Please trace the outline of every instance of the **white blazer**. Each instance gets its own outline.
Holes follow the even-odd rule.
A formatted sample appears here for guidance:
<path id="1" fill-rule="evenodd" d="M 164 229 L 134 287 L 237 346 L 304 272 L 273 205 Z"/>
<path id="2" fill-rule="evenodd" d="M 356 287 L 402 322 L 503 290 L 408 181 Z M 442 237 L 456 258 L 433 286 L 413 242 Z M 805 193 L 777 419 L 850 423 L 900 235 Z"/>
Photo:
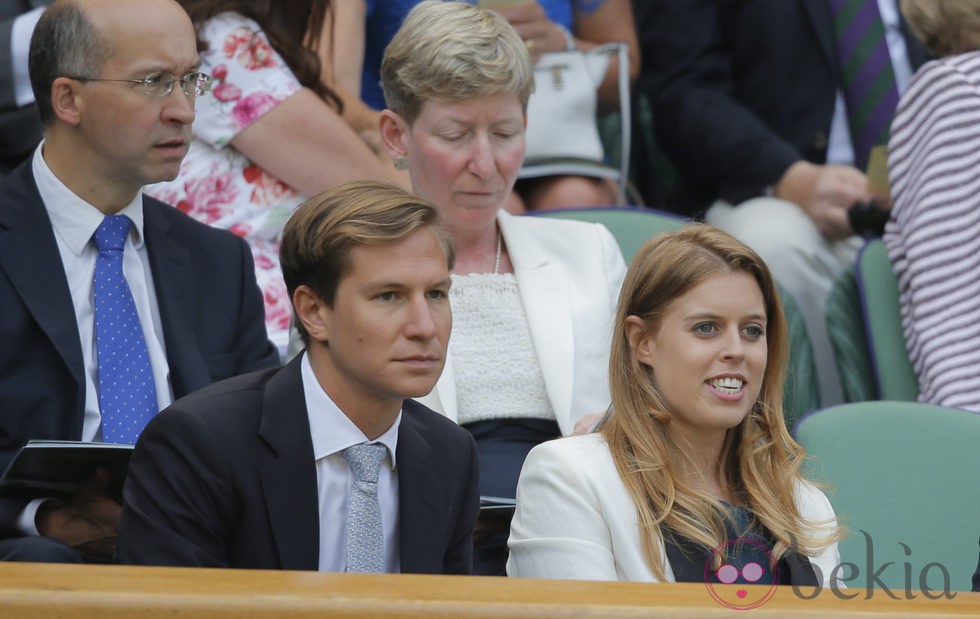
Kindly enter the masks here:
<path id="1" fill-rule="evenodd" d="M 608 229 L 599 224 L 568 220 L 527 216 L 515 217 L 501 210 L 497 220 L 513 266 L 533 342 L 542 371 L 547 392 L 562 434 L 571 434 L 576 421 L 583 415 L 605 411 L 610 401 L 608 390 L 608 363 L 616 303 L 625 273 L 625 265 L 619 246 Z M 458 423 L 458 412 L 452 356 L 447 354 L 446 365 L 434 391 L 417 400 Z"/>
<path id="2" fill-rule="evenodd" d="M 534 447 L 524 463 L 517 489 L 517 508 L 511 524 L 507 570 L 509 576 L 557 579 L 608 580 L 656 582 L 656 577 L 644 559 L 635 505 L 616 468 L 605 440 L 601 434 L 594 433 L 549 441 Z M 817 525 L 819 529 L 836 527 L 835 513 L 826 496 L 810 483 L 803 483 L 798 487 L 797 504 L 803 519 Z M 838 545 L 834 543 L 818 554 L 808 554 L 809 562 L 819 569 L 818 576 L 826 586 L 833 569 L 840 564 Z M 660 549 L 667 582 L 674 582 L 675 578 L 663 549 Z"/>

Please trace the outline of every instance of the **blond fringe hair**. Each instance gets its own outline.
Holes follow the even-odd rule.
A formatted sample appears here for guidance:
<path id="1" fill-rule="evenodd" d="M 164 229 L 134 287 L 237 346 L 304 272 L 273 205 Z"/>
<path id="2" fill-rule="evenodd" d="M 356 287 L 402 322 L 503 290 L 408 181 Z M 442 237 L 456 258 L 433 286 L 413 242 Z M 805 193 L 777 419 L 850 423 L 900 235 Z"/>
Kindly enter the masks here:
<path id="1" fill-rule="evenodd" d="M 718 467 L 727 491 L 740 498 L 762 528 L 774 537 L 773 557 L 776 561 L 792 548 L 809 555 L 830 545 L 838 535 L 814 535 L 810 527 L 821 523 L 803 523 L 794 495 L 803 479 L 800 470 L 804 452 L 787 431 L 782 411 L 782 390 L 788 353 L 788 333 L 777 290 L 768 268 L 756 253 L 721 230 L 705 225 L 694 225 L 649 240 L 635 257 L 627 273 L 619 298 L 610 364 L 611 416 L 601 429 L 619 473 L 636 505 L 645 560 L 658 579 L 665 579 L 661 550 L 664 546 L 664 527 L 707 548 L 718 548 L 727 542 L 726 511 L 721 503 L 684 482 L 680 470 L 697 471 L 691 449 L 671 431 L 671 413 L 656 388 L 650 368 L 638 362 L 626 336 L 626 318 L 633 315 L 643 318 L 649 333 L 656 329 L 669 304 L 705 279 L 718 273 L 743 272 L 755 278 L 761 290 L 767 312 L 767 363 L 758 400 L 741 424 L 727 433 Z"/>
<path id="2" fill-rule="evenodd" d="M 409 12 L 398 31 L 387 46 L 381 63 L 380 74 L 386 105 L 410 124 L 414 122 L 426 100 L 461 101 L 504 93 L 514 94 L 525 112 L 534 84 L 533 70 L 527 49 L 519 35 L 500 13 L 459 2 L 443 2 L 439 0 L 427 0 L 418 4 Z"/>

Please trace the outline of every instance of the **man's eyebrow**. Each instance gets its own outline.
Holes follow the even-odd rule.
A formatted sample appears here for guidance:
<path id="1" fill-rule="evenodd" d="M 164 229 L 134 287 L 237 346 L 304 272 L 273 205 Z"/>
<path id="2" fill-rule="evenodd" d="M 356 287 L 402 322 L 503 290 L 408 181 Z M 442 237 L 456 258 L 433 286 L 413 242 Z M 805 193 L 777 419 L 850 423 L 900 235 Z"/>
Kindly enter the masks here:
<path id="1" fill-rule="evenodd" d="M 380 280 L 364 284 L 366 289 L 404 289 L 414 287 L 414 284 L 410 284 L 405 282 L 392 280 Z M 425 285 L 426 288 L 451 286 L 452 281 L 451 278 L 444 278 Z"/>
<path id="2" fill-rule="evenodd" d="M 145 76 L 157 73 L 171 72 L 177 75 L 182 76 L 188 73 L 201 71 L 200 70 L 203 61 L 199 58 L 193 62 L 181 68 L 174 68 L 174 65 L 161 63 L 148 65 L 144 67 L 133 69 L 133 72 Z"/>

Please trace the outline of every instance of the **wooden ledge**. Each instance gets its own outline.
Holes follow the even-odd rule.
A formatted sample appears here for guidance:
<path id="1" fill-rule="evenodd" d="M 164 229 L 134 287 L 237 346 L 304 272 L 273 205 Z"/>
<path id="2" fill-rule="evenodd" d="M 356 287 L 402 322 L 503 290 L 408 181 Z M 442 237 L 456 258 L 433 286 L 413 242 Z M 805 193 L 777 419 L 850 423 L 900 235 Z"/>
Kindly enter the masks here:
<path id="1" fill-rule="evenodd" d="M 145 619 L 191 617 L 206 619 L 229 618 L 240 619 L 310 617 L 500 618 L 559 617 L 663 617 L 668 618 L 731 617 L 733 611 L 715 600 L 704 585 L 615 583 L 476 577 L 400 575 L 361 575 L 328 573 L 117 566 L 0 563 L 0 617 L 129 618 Z M 826 590 L 813 600 L 800 599 L 790 587 L 781 587 L 764 603 L 745 617 L 831 617 L 835 619 L 875 619 L 887 617 L 980 617 L 980 593 L 955 592 L 955 599 L 929 600 L 914 590 L 915 599 L 906 600 L 904 591 L 892 592 L 903 599 L 893 600 L 880 590 L 867 600 L 865 590 L 851 589 L 847 593 L 860 595 L 847 601 Z M 770 590 L 766 586 L 747 587 L 747 599 L 761 599 Z"/>

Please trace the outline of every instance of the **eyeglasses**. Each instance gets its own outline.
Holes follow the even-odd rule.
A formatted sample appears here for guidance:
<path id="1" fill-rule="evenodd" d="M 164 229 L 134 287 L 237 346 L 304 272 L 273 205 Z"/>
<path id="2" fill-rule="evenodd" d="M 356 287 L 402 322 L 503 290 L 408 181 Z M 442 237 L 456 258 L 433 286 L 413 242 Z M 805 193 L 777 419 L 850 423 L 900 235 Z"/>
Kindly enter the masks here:
<path id="1" fill-rule="evenodd" d="M 119 79 L 72 77 L 68 78 L 84 82 L 118 82 L 136 84 L 141 84 L 145 93 L 150 96 L 157 97 L 167 96 L 172 92 L 174 85 L 178 80 L 171 72 L 163 72 L 140 79 Z M 189 72 L 179 79 L 181 89 L 187 96 L 202 96 L 208 94 L 211 90 L 213 79 L 210 75 L 200 72 Z"/>

